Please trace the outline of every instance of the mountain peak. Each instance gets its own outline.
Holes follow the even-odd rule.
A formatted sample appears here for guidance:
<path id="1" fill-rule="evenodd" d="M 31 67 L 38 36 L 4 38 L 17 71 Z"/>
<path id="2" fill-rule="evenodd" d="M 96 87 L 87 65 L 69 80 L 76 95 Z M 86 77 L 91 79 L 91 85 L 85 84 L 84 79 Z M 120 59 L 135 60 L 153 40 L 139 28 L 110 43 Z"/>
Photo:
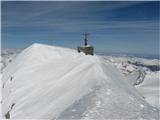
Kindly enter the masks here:
<path id="1" fill-rule="evenodd" d="M 46 45 L 40 44 L 35 43 L 23 51 L 14 59 L 12 63 L 7 66 L 3 74 L 2 80 L 4 84 L 3 93 L 3 101 L 2 106 L 3 117 L 9 115 L 11 119 L 50 119 L 63 118 L 67 115 L 68 119 L 70 119 L 74 116 L 82 116 L 74 119 L 87 118 L 88 114 L 90 119 L 104 119 L 111 118 L 115 119 L 118 118 L 135 119 L 140 116 L 144 118 L 153 118 L 157 112 L 151 107 L 149 105 L 137 92 L 134 87 L 124 80 L 125 79 L 113 65 L 102 58 L 96 55 L 92 56 L 79 53 L 75 50 L 72 49 Z M 77 114 L 71 114 L 72 109 L 78 112 Z M 123 110 L 116 109 L 119 108 L 123 108 Z M 143 106 L 144 110 L 139 106 Z M 152 114 L 145 114 L 147 113 L 154 113 Z"/>

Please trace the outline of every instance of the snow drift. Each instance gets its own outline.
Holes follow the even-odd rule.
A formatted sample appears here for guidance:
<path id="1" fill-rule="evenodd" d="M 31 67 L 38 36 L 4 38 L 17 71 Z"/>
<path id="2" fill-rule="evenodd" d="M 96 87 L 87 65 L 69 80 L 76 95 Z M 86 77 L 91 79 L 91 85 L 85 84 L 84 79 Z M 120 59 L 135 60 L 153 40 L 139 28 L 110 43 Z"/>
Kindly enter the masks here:
<path id="1" fill-rule="evenodd" d="M 154 118 L 158 118 L 158 110 L 150 106 L 136 90 L 132 85 L 125 80 L 124 76 L 119 73 L 116 68 L 114 68 L 110 62 L 106 62 L 102 57 L 96 56 L 85 55 L 82 53 L 77 53 L 77 51 L 70 49 L 52 46 L 43 45 L 39 44 L 33 44 L 33 45 L 21 52 L 4 70 L 2 79 L 3 85 L 2 95 L 3 99 L 2 104 L 2 113 L 4 119 L 7 114 L 9 118 L 18 119 L 18 118 L 35 119 L 105 119 L 118 118 L 125 119 L 134 118 L 132 119 L 143 118 L 147 119 Z"/>

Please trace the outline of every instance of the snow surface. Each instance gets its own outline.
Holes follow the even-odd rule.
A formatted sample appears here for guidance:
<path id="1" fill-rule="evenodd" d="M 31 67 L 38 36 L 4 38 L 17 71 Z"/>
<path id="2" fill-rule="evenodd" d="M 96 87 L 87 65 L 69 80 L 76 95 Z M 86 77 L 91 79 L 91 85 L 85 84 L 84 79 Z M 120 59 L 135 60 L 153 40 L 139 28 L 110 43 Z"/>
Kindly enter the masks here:
<path id="1" fill-rule="evenodd" d="M 151 72 L 147 74 L 145 79 L 143 83 L 137 86 L 136 87 L 141 94 L 142 94 L 149 103 L 155 107 L 159 108 L 160 110 L 160 87 L 159 89 L 160 81 L 160 71 L 156 72 Z"/>
<path id="2" fill-rule="evenodd" d="M 39 44 L 33 44 L 33 45 L 21 52 L 3 71 L 2 81 L 3 85 L 2 94 L 2 115 L 4 119 L 7 112 L 8 114 L 9 112 L 10 118 L 15 119 L 61 119 L 142 119 L 158 119 L 158 115 L 159 111 L 156 107 L 152 107 L 135 88 L 129 81 L 127 77 L 120 73 L 118 69 L 109 61 L 107 61 L 102 57 L 96 55 L 92 56 L 88 55 L 87 56 L 82 53 L 77 53 L 77 51 L 71 49 L 52 46 L 43 45 Z M 132 70 L 135 67 L 127 67 Z"/>
<path id="3" fill-rule="evenodd" d="M 127 79 L 127 80 L 131 82 L 131 84 L 135 85 L 136 89 L 140 92 L 149 104 L 160 109 L 160 89 L 160 60 L 156 59 L 147 59 L 134 57 L 122 56 L 103 56 L 104 59 L 111 62 L 120 72 L 124 74 Z M 141 64 L 140 66 L 138 65 Z"/>

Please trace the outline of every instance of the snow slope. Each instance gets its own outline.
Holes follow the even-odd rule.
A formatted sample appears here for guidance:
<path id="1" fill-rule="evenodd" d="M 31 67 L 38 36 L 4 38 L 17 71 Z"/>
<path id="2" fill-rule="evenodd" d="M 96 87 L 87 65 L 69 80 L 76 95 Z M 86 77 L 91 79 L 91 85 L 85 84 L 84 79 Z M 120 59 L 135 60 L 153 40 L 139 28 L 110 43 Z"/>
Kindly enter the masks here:
<path id="1" fill-rule="evenodd" d="M 127 119 L 132 118 L 136 119 L 139 118 L 143 118 L 147 119 L 154 118 L 158 119 L 158 113 L 159 111 L 155 108 L 149 105 L 130 83 L 128 83 L 124 76 L 113 66 L 102 58 L 95 56 L 86 55 L 77 53 L 77 51 L 70 49 L 44 45 L 38 44 L 33 44 L 33 45 L 21 52 L 12 63 L 10 63 L 4 70 L 2 78 L 3 87 L 2 92 L 2 113 L 4 119 L 6 115 L 14 119 L 22 118 L 31 119 L 109 119 L 116 118 Z"/>
<path id="2" fill-rule="evenodd" d="M 159 89 L 160 81 L 160 71 L 156 72 L 151 72 L 147 74 L 143 83 L 135 87 L 138 89 L 138 90 L 145 98 L 150 104 L 160 109 L 160 87 Z"/>
<path id="3" fill-rule="evenodd" d="M 160 60 L 156 59 L 147 59 L 134 57 L 124 56 L 102 56 L 106 61 L 110 61 L 120 72 L 124 74 L 128 81 L 130 81 L 143 96 L 149 104 L 150 104 L 155 107 L 160 108 L 160 88 L 159 90 L 160 84 Z"/>

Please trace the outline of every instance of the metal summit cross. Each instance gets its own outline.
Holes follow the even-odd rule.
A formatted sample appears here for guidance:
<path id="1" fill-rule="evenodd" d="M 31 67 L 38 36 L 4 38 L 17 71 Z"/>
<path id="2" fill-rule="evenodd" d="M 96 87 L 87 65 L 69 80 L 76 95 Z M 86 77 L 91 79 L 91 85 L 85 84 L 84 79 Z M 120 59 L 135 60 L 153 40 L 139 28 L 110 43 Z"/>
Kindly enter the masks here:
<path id="1" fill-rule="evenodd" d="M 94 47 L 89 45 L 88 45 L 87 41 L 88 43 L 88 39 L 87 38 L 89 34 L 87 33 L 82 34 L 84 35 L 84 45 L 82 46 L 78 46 L 77 49 L 79 53 L 82 52 L 86 54 L 87 55 L 94 55 Z"/>

